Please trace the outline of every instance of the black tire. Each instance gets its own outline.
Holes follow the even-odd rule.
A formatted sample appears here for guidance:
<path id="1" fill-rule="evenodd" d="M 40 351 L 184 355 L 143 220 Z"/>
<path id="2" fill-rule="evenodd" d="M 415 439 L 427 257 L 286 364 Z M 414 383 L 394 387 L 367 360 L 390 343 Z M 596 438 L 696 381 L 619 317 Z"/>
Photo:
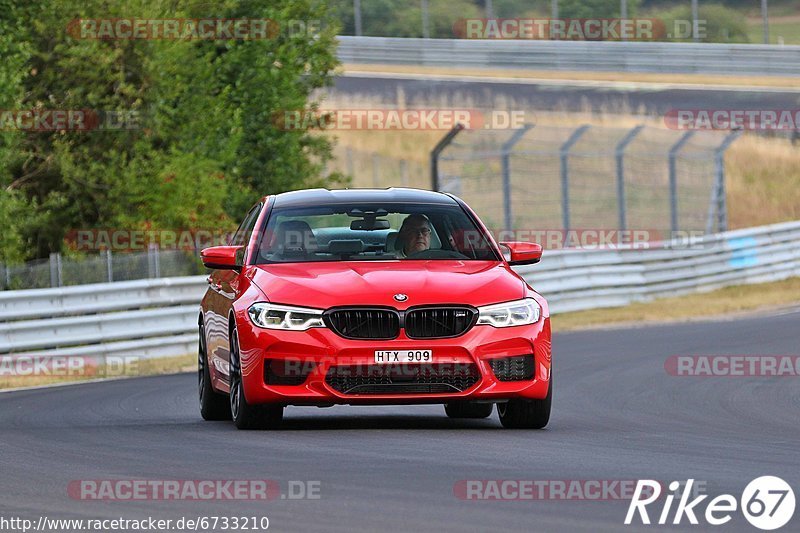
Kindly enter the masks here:
<path id="1" fill-rule="evenodd" d="M 506 402 L 497 404 L 497 408 L 501 423 L 505 428 L 514 429 L 542 429 L 548 424 L 551 411 L 553 387 L 552 374 L 551 375 L 548 392 L 546 398 L 539 400 L 513 399 Z"/>
<path id="2" fill-rule="evenodd" d="M 200 412 L 203 419 L 208 421 L 231 420 L 230 405 L 226 396 L 218 393 L 213 390 L 208 363 L 204 328 L 201 324 L 199 328 L 198 353 L 198 387 L 200 408 Z"/>
<path id="3" fill-rule="evenodd" d="M 243 430 L 260 429 L 273 429 L 280 426 L 283 416 L 283 405 L 277 404 L 255 405 L 248 403 L 245 397 L 239 364 L 238 339 L 236 329 L 232 329 L 230 337 L 231 346 L 230 355 L 230 379 L 231 379 L 229 400 L 231 416 L 236 427 Z"/>
<path id="4" fill-rule="evenodd" d="M 494 403 L 482 403 L 463 401 L 461 402 L 452 402 L 444 404 L 447 417 L 459 419 L 477 419 L 486 418 L 490 416 L 492 412 Z"/>

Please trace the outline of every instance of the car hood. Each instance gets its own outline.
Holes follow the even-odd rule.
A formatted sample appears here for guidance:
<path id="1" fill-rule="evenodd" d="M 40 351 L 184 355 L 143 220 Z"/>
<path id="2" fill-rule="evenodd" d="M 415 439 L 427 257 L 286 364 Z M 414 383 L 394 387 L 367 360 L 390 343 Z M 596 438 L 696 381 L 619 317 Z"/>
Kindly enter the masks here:
<path id="1" fill-rule="evenodd" d="M 289 263 L 260 265 L 254 269 L 253 280 L 271 302 L 324 309 L 335 306 L 350 305 L 366 305 L 389 306 L 401 309 L 414 306 L 436 304 L 466 304 L 477 306 L 523 298 L 525 291 L 524 282 L 500 262 L 492 261 L 431 260 L 427 261 L 408 261 L 376 262 L 370 261 Z M 397 293 L 409 296 L 405 302 L 399 302 L 393 298 Z"/>

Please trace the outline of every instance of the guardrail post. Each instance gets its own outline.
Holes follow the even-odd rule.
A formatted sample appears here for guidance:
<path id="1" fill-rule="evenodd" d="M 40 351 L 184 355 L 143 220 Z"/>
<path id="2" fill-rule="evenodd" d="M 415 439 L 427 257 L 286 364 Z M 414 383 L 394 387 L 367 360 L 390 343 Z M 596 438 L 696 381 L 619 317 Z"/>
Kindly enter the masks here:
<path id="1" fill-rule="evenodd" d="M 534 126 L 530 124 L 525 124 L 522 128 L 518 129 L 502 146 L 502 154 L 501 156 L 504 204 L 504 218 L 506 230 L 511 230 L 513 225 L 512 206 L 510 175 L 510 153 L 513 148 L 532 127 Z"/>
<path id="2" fill-rule="evenodd" d="M 0 270 L 1 268 L 3 272 L 3 276 L 2 278 L 5 284 L 4 283 L 3 289 L 7 289 L 10 287 L 9 272 L 8 266 L 3 263 L 0 263 Z"/>
<path id="3" fill-rule="evenodd" d="M 724 159 L 724 154 L 730 146 L 741 134 L 743 130 L 733 130 L 724 138 L 722 142 L 714 151 L 715 173 L 713 188 L 709 206 L 707 222 L 706 233 L 712 233 L 714 229 L 713 225 L 715 221 L 714 213 L 716 212 L 717 231 L 722 232 L 727 230 L 727 204 L 725 182 Z"/>
<path id="4" fill-rule="evenodd" d="M 625 150 L 630 143 L 639 133 L 644 127 L 644 125 L 638 125 L 626 134 L 621 141 L 617 144 L 615 153 L 616 159 L 617 195 L 618 201 L 619 229 L 623 230 L 627 229 L 626 216 L 625 184 L 624 181 L 624 154 Z"/>
<path id="5" fill-rule="evenodd" d="M 160 266 L 159 249 L 157 244 L 151 243 L 148 248 L 147 257 L 148 255 L 148 278 L 160 278 Z"/>
<path id="6" fill-rule="evenodd" d="M 107 278 L 108 282 L 113 282 L 113 270 L 112 255 L 112 251 L 109 249 L 105 251 L 106 266 L 107 274 Z"/>
<path id="7" fill-rule="evenodd" d="M 590 125 L 583 125 L 573 132 L 564 144 L 560 148 L 559 154 L 560 158 L 561 186 L 562 192 L 562 224 L 565 232 L 569 231 L 570 225 L 569 185 L 569 175 L 568 160 L 569 152 L 572 147 L 579 139 L 590 127 Z"/>
<path id="8" fill-rule="evenodd" d="M 464 129 L 464 125 L 460 124 L 456 124 L 436 145 L 430 154 L 431 174 L 431 182 L 432 190 L 438 191 L 440 184 L 439 180 L 438 163 L 439 157 L 441 153 L 453 140 L 458 133 Z"/>
<path id="9" fill-rule="evenodd" d="M 676 170 L 676 157 L 678 153 L 682 148 L 691 138 L 695 133 L 694 129 L 683 134 L 677 142 L 673 144 L 668 153 L 669 177 L 670 205 L 670 226 L 673 233 L 678 231 L 677 181 Z"/>
<path id="10" fill-rule="evenodd" d="M 62 286 L 62 270 L 61 257 L 60 253 L 50 253 L 50 283 L 51 287 L 58 287 Z"/>

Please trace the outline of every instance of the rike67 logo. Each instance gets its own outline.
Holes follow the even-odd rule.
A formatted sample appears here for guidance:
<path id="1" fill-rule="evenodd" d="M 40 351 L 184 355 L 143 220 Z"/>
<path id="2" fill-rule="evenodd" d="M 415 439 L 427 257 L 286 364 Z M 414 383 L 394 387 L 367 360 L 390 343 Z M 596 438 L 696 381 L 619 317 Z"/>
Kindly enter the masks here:
<path id="1" fill-rule="evenodd" d="M 657 517 L 656 523 L 662 525 L 668 524 L 679 525 L 685 517 L 691 525 L 698 525 L 698 515 L 710 525 L 719 526 L 731 521 L 738 508 L 751 525 L 762 530 L 775 530 L 787 524 L 793 516 L 796 502 L 794 493 L 790 485 L 782 479 L 774 476 L 762 476 L 751 481 L 745 488 L 739 501 L 732 495 L 728 494 L 719 495 L 708 501 L 703 513 L 701 504 L 709 495 L 699 495 L 690 501 L 694 479 L 688 479 L 682 492 L 676 493 L 683 484 L 675 480 L 668 485 L 669 492 L 663 500 L 663 507 Z M 625 518 L 625 525 L 631 525 L 637 515 L 642 524 L 651 524 L 651 519 L 647 507 L 661 498 L 662 485 L 656 480 L 639 480 Z M 676 497 L 678 502 L 673 513 L 672 508 Z M 649 511 L 658 511 L 652 507 Z"/>

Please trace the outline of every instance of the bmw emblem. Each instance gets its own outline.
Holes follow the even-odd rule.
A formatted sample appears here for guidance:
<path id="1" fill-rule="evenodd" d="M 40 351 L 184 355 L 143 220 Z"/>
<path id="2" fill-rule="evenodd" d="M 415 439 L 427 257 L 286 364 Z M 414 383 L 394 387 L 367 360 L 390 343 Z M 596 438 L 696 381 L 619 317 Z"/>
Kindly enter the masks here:
<path id="1" fill-rule="evenodd" d="M 408 298 L 409 297 L 405 294 L 399 293 L 394 295 L 394 299 L 399 302 L 403 302 L 407 300 Z"/>

